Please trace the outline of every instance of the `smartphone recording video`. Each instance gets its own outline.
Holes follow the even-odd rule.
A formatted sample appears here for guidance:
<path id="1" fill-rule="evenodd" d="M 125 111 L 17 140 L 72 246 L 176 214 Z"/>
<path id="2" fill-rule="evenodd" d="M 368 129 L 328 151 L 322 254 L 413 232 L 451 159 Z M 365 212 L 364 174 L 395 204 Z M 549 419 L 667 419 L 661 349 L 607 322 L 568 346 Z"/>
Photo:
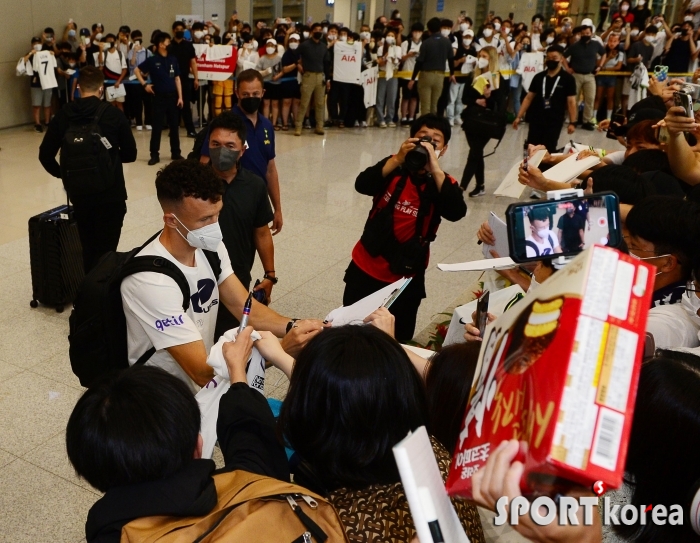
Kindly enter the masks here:
<path id="1" fill-rule="evenodd" d="M 589 196 L 564 198 L 556 201 L 550 200 L 533 204 L 529 203 L 512 204 L 506 212 L 510 252 L 511 258 L 516 262 L 523 263 L 548 258 L 573 256 L 596 244 L 617 247 L 621 241 L 618 196 L 612 192 L 605 192 Z"/>

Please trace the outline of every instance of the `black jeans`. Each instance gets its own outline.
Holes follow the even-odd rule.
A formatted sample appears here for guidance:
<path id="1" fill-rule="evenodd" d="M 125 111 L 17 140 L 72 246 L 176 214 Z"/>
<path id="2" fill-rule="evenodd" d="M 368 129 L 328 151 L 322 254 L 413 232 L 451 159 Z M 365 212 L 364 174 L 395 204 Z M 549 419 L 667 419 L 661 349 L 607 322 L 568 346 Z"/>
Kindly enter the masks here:
<path id="1" fill-rule="evenodd" d="M 195 132 L 195 129 L 192 118 L 192 113 L 191 102 L 193 91 L 193 81 L 189 77 L 189 73 L 181 77 L 182 89 L 183 107 L 180 111 L 181 117 L 184 123 L 187 132 L 190 133 Z"/>
<path id="2" fill-rule="evenodd" d="M 171 156 L 174 157 L 181 155 L 179 136 L 179 119 L 180 111 L 177 105 L 177 93 L 160 93 L 153 96 L 152 103 L 153 121 L 150 145 L 150 155 L 155 158 L 159 157 L 162 126 L 162 120 L 165 115 L 170 131 L 170 140 Z"/>
<path id="3" fill-rule="evenodd" d="M 152 95 L 146 92 L 143 86 L 131 84 L 125 86 L 127 92 L 128 116 L 135 120 L 137 126 L 152 125 Z"/>
<path id="4" fill-rule="evenodd" d="M 554 153 L 558 147 L 558 142 L 563 125 L 564 119 L 553 122 L 548 119 L 529 119 L 528 144 L 539 145 L 544 145 L 550 153 Z"/>
<path id="5" fill-rule="evenodd" d="M 73 203 L 74 214 L 77 224 L 79 236 L 82 244 L 84 268 L 86 275 L 105 253 L 116 250 L 119 242 L 124 217 L 126 213 L 126 203 L 122 201 L 102 204 L 87 203 L 81 204 Z"/>
<path id="6" fill-rule="evenodd" d="M 483 187 L 485 179 L 485 172 L 484 149 L 490 138 L 487 138 L 479 134 L 472 134 L 465 131 L 466 138 L 469 145 L 469 152 L 467 162 L 465 166 L 460 185 L 463 189 L 467 188 L 473 176 L 475 176 L 477 187 Z"/>
<path id="7" fill-rule="evenodd" d="M 412 339 L 415 331 L 417 312 L 422 300 L 426 297 L 424 271 L 420 275 L 415 276 L 406 288 L 388 310 L 395 316 L 395 336 L 398 342 L 404 343 Z M 346 285 L 343 297 L 343 305 L 348 306 L 373 293 L 391 284 L 374 278 L 363 271 L 352 260 L 345 273 L 344 280 Z"/>

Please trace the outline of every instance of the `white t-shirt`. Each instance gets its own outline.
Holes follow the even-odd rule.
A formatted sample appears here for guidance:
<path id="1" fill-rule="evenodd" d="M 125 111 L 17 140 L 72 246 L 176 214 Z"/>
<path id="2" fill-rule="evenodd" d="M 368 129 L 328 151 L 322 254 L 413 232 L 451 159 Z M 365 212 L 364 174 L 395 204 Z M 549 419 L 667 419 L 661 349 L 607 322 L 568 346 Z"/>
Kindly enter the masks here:
<path id="1" fill-rule="evenodd" d="M 653 335 L 656 348 L 667 349 L 692 348 L 700 346 L 698 335 L 700 328 L 688 315 L 682 303 L 658 305 L 649 310 L 646 330 Z"/>
<path id="2" fill-rule="evenodd" d="M 120 54 L 120 51 L 116 48 L 112 51 L 105 51 L 103 55 L 104 61 L 104 67 L 108 70 L 116 74 L 121 74 L 122 70 L 127 68 L 126 55 Z"/>
<path id="3" fill-rule="evenodd" d="M 398 70 L 399 64 L 402 57 L 402 50 L 400 46 L 396 45 L 389 45 L 385 65 L 380 69 L 384 70 L 386 79 L 392 79 L 395 71 Z M 384 45 L 378 47 L 377 52 L 377 57 L 382 57 L 384 52 Z"/>
<path id="4" fill-rule="evenodd" d="M 160 273 L 144 272 L 129 276 L 121 283 L 121 292 L 127 326 L 129 365 L 134 364 L 150 347 L 156 347 L 156 352 L 145 364 L 159 367 L 181 379 L 190 386 L 194 394 L 200 389 L 188 376 L 166 349 L 175 346 L 202 340 L 208 354 L 214 343 L 214 335 L 220 300 L 218 285 L 234 273 L 224 244 L 220 243 L 217 251 L 221 262 L 221 274 L 218 281 L 203 252 L 198 248 L 195 253 L 196 267 L 185 266 L 175 259 L 156 238 L 141 251 L 138 255 L 152 255 L 164 257 L 177 265 L 188 281 L 190 293 L 190 304 L 186 313 L 182 310 L 182 292 L 173 279 Z"/>
<path id="5" fill-rule="evenodd" d="M 526 247 L 526 256 L 529 257 L 553 255 L 555 248 L 559 247 L 558 237 L 550 230 L 548 232 L 544 237 L 542 243 L 537 242 L 532 235 L 525 240 L 534 244 L 537 248 L 537 252 L 528 244 Z"/>
<path id="6" fill-rule="evenodd" d="M 524 52 L 521 56 L 516 72 L 521 75 L 523 88 L 527 93 L 528 91 L 532 80 L 536 74 L 544 69 L 544 56 L 542 52 Z"/>
<path id="7" fill-rule="evenodd" d="M 416 56 L 407 58 L 403 64 L 402 71 L 410 72 L 412 73 L 415 67 L 416 59 L 421 47 L 422 42 L 416 43 L 411 39 L 408 40 L 401 43 L 402 57 L 405 56 L 410 52 L 415 52 Z M 410 75 L 409 77 L 404 79 L 410 79 Z"/>
<path id="8" fill-rule="evenodd" d="M 34 73 L 38 73 L 40 79 L 40 83 L 43 90 L 55 88 L 58 86 L 55 74 L 55 71 L 57 64 L 55 57 L 50 51 L 38 51 L 33 56 L 32 68 Z"/>

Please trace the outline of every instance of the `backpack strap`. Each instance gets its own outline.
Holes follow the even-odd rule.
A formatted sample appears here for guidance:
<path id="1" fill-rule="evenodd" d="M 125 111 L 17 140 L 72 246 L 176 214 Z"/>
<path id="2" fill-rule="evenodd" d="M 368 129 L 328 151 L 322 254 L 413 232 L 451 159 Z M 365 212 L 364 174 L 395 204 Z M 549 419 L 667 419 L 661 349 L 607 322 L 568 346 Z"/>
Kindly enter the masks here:
<path id="1" fill-rule="evenodd" d="M 220 278 L 222 270 L 221 267 L 221 259 L 216 251 L 203 250 L 206 258 L 214 273 L 217 280 Z"/>
<path id="2" fill-rule="evenodd" d="M 535 252 L 535 256 L 540 256 L 539 250 L 537 246 L 534 242 L 527 240 L 525 240 L 525 245 L 528 247 L 532 248 Z"/>
<path id="3" fill-rule="evenodd" d="M 551 234 L 548 235 L 548 240 L 553 252 L 554 247 L 554 243 L 552 239 Z"/>
<path id="4" fill-rule="evenodd" d="M 101 119 L 102 115 L 111 107 L 109 103 L 105 102 L 101 102 L 96 111 L 94 118 L 94 124 L 98 124 Z"/>

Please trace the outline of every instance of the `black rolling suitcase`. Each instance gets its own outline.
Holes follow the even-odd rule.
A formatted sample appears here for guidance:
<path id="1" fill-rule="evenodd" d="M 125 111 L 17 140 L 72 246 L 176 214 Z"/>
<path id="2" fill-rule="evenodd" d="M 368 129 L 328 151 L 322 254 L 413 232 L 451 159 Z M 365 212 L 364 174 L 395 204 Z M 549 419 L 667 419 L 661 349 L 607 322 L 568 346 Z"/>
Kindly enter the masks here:
<path id="1" fill-rule="evenodd" d="M 84 277 L 82 250 L 76 223 L 71 205 L 63 205 L 30 218 L 28 222 L 31 272 L 33 295 L 30 305 L 34 308 L 40 303 L 55 307 L 57 312 L 62 312 L 66 303 L 72 302 Z"/>

